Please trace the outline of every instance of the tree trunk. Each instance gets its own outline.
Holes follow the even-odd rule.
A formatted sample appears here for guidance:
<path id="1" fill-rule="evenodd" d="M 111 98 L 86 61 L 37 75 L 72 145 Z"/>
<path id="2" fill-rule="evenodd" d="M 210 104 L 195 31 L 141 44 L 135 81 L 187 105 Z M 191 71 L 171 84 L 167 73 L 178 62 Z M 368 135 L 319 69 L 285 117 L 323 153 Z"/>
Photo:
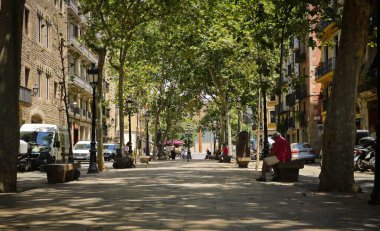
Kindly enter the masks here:
<path id="1" fill-rule="evenodd" d="M 24 6 L 25 0 L 1 0 L 0 19 L 0 100 L 0 126 L 5 132 L 0 132 L 0 193 L 17 192 L 17 158 L 19 147 L 19 94 L 20 82 L 22 30 Z"/>
<path id="2" fill-rule="evenodd" d="M 100 110 L 97 110 L 97 125 L 96 123 L 97 129 L 97 157 L 98 167 L 99 171 L 104 171 L 105 169 L 104 157 L 103 148 L 103 109 L 102 105 L 103 101 L 103 91 L 102 93 L 103 85 L 103 79 L 104 67 L 106 52 L 107 52 L 105 48 L 99 48 L 97 53 L 99 58 L 98 62 L 99 76 L 97 89 L 98 87 L 97 96 L 97 108 Z"/>
<path id="3" fill-rule="evenodd" d="M 161 111 L 159 108 L 158 112 L 155 113 L 154 118 L 155 122 L 154 127 L 154 133 L 152 137 L 153 139 L 154 144 L 153 147 L 153 159 L 156 160 L 157 160 L 157 145 L 158 143 L 157 136 L 159 124 L 160 111 Z"/>
<path id="4" fill-rule="evenodd" d="M 354 183 L 353 166 L 353 153 L 355 134 L 355 112 L 358 80 L 360 68 L 367 45 L 369 20 L 373 6 L 376 3 L 372 0 L 346 0 L 344 4 L 342 28 L 339 51 L 335 70 L 331 96 L 330 98 L 331 102 L 328 108 L 325 126 L 325 131 L 323 143 L 323 162 L 319 187 L 323 191 L 328 191 L 349 192 L 353 190 Z"/>

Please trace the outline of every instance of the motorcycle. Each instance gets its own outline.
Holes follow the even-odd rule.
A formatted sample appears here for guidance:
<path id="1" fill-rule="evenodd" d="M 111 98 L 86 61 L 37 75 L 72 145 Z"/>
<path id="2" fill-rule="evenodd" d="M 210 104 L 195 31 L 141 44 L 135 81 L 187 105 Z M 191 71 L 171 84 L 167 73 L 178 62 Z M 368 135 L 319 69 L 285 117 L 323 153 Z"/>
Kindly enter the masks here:
<path id="1" fill-rule="evenodd" d="M 24 172 L 31 171 L 39 169 L 40 171 L 44 171 L 44 167 L 46 164 L 50 164 L 55 162 L 55 158 L 50 156 L 49 149 L 45 147 L 38 147 L 38 151 L 35 146 L 34 148 L 32 145 L 28 144 L 27 151 L 26 153 L 19 153 L 18 157 L 17 168 L 19 172 Z"/>
<path id="2" fill-rule="evenodd" d="M 365 137 L 361 139 L 360 138 L 359 144 L 360 145 L 355 147 L 354 166 L 354 170 L 358 170 L 362 172 L 369 170 L 374 171 L 375 167 L 375 158 L 376 154 L 375 149 L 376 142 L 374 138 L 370 137 Z"/>

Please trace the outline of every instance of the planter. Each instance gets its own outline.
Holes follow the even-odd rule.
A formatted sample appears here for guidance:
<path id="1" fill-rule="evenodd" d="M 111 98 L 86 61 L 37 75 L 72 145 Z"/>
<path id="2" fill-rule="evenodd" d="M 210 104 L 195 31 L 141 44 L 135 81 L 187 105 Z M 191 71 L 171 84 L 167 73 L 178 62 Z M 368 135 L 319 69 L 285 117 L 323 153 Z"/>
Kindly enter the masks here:
<path id="1" fill-rule="evenodd" d="M 80 177 L 80 173 L 79 169 L 80 167 L 80 163 L 71 163 L 67 164 L 49 164 L 45 166 L 45 171 L 46 169 L 48 183 L 62 183 L 71 181 L 76 180 Z"/>
<path id="2" fill-rule="evenodd" d="M 237 159 L 237 163 L 240 168 L 247 168 L 250 161 L 251 160 L 250 157 L 238 157 Z"/>

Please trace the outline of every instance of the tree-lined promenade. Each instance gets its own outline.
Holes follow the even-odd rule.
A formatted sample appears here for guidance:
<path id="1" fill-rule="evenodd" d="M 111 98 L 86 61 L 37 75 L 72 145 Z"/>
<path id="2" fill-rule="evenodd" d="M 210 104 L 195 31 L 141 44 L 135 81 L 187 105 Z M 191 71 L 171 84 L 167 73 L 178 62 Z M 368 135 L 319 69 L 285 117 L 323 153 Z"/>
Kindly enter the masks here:
<path id="1" fill-rule="evenodd" d="M 205 106 L 207 115 L 200 125 L 193 124 L 199 129 L 215 130 L 219 136 L 220 144 L 231 143 L 231 134 L 237 134 L 238 111 L 250 109 L 256 111 L 260 91 L 281 95 L 283 89 L 275 87 L 275 83 L 281 76 L 285 49 L 290 46 L 289 42 L 291 37 L 307 38 L 309 34 L 321 32 L 316 23 L 333 17 L 342 30 L 334 77 L 331 87 L 330 103 L 327 112 L 323 143 L 323 164 L 319 186 L 321 191 L 352 192 L 355 188 L 352 158 L 355 130 L 355 112 L 359 77 L 368 70 L 368 63 L 363 62 L 368 49 L 375 44 L 376 0 L 346 0 L 343 4 L 325 1 L 255 0 L 227 1 L 159 0 L 137 1 L 122 0 L 104 1 L 84 1 L 79 1 L 83 15 L 92 15 L 87 20 L 87 27 L 82 39 L 99 56 L 100 81 L 105 72 L 117 76 L 119 113 L 120 145 L 124 146 L 124 103 L 127 96 L 139 101 L 139 105 L 151 113 L 152 134 L 157 134 L 161 128 L 165 139 L 181 138 L 187 124 Z M 20 54 L 25 1 L 2 0 L 0 11 L 0 74 L 1 78 L 0 85 L 0 127 L 9 132 L 0 134 L 0 192 L 16 192 L 16 155 L 8 155 L 17 151 L 19 143 L 18 96 L 20 84 Z M 99 167 L 103 171 L 102 142 L 102 130 L 98 121 L 98 135 Z M 308 39 L 305 43 L 317 49 L 318 39 Z M 372 199 L 378 202 L 379 186 L 375 185 Z M 154 137 L 155 147 L 157 147 L 157 136 Z M 97 89 L 102 89 L 101 80 Z M 340 10 L 331 11 L 332 6 Z M 98 95 L 101 103 L 101 90 Z"/>

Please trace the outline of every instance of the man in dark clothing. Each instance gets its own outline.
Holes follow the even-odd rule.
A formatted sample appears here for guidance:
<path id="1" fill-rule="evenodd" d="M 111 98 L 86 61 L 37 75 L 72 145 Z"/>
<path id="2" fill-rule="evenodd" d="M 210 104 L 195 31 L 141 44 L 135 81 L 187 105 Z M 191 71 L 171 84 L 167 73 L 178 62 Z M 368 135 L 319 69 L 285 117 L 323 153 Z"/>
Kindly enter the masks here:
<path id="1" fill-rule="evenodd" d="M 175 160 L 176 154 L 174 147 L 171 151 L 171 159 L 174 160 Z"/>

